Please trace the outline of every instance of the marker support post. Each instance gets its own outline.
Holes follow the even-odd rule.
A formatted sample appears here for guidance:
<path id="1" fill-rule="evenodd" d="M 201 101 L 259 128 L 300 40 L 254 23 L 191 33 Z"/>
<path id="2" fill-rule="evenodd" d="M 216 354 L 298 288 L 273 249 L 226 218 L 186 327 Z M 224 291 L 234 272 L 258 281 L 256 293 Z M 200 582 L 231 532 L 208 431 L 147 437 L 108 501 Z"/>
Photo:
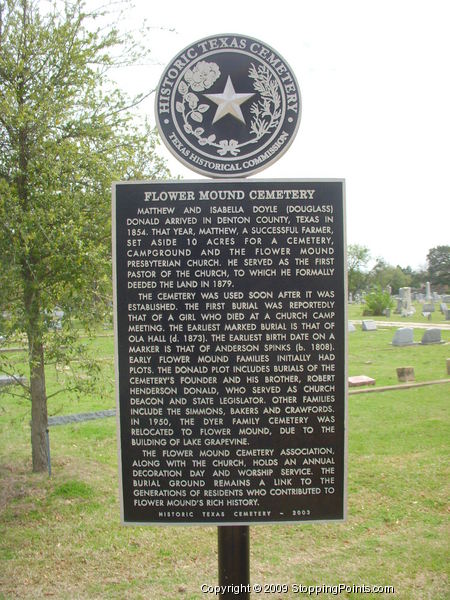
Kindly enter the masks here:
<path id="1" fill-rule="evenodd" d="M 249 526 L 218 526 L 218 563 L 219 585 L 226 590 L 229 585 L 228 591 L 219 595 L 222 600 L 250 600 L 250 537 Z M 232 585 L 236 591 L 236 586 L 240 586 L 239 594 L 233 593 Z"/>

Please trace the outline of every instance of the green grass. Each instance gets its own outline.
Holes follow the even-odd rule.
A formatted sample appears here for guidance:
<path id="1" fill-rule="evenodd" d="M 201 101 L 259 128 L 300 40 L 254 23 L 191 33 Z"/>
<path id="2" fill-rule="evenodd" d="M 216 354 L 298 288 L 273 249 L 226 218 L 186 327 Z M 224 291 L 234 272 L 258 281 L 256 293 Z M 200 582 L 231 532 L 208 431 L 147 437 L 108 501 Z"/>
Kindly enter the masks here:
<path id="1" fill-rule="evenodd" d="M 364 316 L 363 314 L 365 306 L 364 304 L 352 304 L 348 305 L 348 316 L 349 320 L 371 319 L 382 322 L 411 322 L 421 324 L 425 327 L 432 327 L 438 324 L 445 324 L 450 325 L 450 321 L 446 321 L 443 314 L 439 310 L 439 303 L 435 303 L 435 312 L 431 313 L 431 318 L 422 315 L 423 305 L 417 302 L 414 302 L 415 313 L 411 316 L 403 317 L 399 314 L 395 314 L 395 305 L 389 317 L 381 316 Z"/>
<path id="2" fill-rule="evenodd" d="M 215 596 L 200 593 L 201 583 L 217 583 L 217 535 L 215 527 L 122 527 L 119 522 L 116 433 L 114 418 L 50 428 L 52 475 L 30 473 L 29 402 L 4 392 L 0 396 L 0 598 L 79 600 L 101 599 L 194 600 Z M 282 583 L 310 585 L 363 584 L 393 585 L 396 599 L 448 599 L 448 447 L 449 431 L 447 414 L 450 384 L 404 390 L 349 396 L 348 520 L 341 524 L 314 524 L 251 527 L 251 579 L 253 583 Z M 446 378 L 449 332 L 443 332 L 444 345 L 397 348 L 390 346 L 394 328 L 363 333 L 360 328 L 349 336 L 349 375 L 365 374 L 376 378 L 377 386 L 396 383 L 396 366 L 414 366 L 417 381 Z M 97 338 L 90 348 L 103 359 L 100 394 L 59 394 L 49 400 L 49 414 L 67 414 L 114 407 L 113 378 L 113 342 L 111 338 Z M 48 368 L 49 391 L 56 391 L 68 375 Z M 251 598 L 300 598 L 302 594 L 254 594 Z M 18 369 L 24 356 L 18 353 L 13 356 Z M 343 592 L 341 598 L 364 597 Z M 420 342 L 421 331 L 414 333 Z"/>
<path id="3" fill-rule="evenodd" d="M 348 352 L 349 364 L 349 376 L 360 375 L 364 374 L 375 379 L 378 386 L 394 385 L 398 383 L 396 368 L 410 366 L 414 367 L 415 381 L 421 382 L 448 378 L 447 372 L 446 359 L 450 356 L 448 344 L 450 337 L 450 331 L 442 331 L 441 336 L 444 344 L 420 345 L 424 329 L 415 329 L 413 334 L 416 345 L 398 347 L 391 344 L 395 328 L 379 325 L 376 331 L 363 331 L 357 324 L 355 332 L 349 333 L 349 348 Z"/>

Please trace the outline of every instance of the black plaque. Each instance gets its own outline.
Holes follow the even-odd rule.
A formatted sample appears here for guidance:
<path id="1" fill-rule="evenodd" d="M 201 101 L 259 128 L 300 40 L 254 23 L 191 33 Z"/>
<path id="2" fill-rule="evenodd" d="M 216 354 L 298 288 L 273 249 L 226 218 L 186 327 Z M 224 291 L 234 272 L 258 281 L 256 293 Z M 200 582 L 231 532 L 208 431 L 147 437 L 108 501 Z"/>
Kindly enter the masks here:
<path id="1" fill-rule="evenodd" d="M 132 183 L 117 183 L 114 187 L 113 217 L 117 387 L 122 513 L 124 523 L 197 524 L 247 524 L 344 519 L 345 512 L 346 310 L 344 210 L 344 182 L 340 180 L 236 180 Z"/>

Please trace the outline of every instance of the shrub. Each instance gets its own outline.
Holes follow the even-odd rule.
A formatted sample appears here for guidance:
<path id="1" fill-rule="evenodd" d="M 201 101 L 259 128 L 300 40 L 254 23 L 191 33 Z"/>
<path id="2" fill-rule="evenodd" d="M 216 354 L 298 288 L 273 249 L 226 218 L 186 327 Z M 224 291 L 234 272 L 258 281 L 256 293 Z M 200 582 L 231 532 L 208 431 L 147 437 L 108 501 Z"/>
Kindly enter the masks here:
<path id="1" fill-rule="evenodd" d="M 394 303 L 388 291 L 383 291 L 379 286 L 371 291 L 365 298 L 366 305 L 364 311 L 364 315 L 378 316 L 382 316 L 385 310 L 392 308 Z"/>

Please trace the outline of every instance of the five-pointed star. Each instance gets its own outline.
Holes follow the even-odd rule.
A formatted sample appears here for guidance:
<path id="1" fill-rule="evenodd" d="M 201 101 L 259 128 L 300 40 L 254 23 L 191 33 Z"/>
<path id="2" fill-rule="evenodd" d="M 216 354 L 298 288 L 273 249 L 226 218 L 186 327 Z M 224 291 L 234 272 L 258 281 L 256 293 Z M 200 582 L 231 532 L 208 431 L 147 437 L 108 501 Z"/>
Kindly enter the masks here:
<path id="1" fill-rule="evenodd" d="M 241 110 L 240 105 L 246 101 L 254 95 L 254 93 L 236 93 L 232 82 L 229 75 L 224 90 L 222 94 L 204 94 L 204 96 L 218 105 L 212 124 L 216 122 L 228 114 L 233 116 L 242 122 L 246 123 Z"/>

